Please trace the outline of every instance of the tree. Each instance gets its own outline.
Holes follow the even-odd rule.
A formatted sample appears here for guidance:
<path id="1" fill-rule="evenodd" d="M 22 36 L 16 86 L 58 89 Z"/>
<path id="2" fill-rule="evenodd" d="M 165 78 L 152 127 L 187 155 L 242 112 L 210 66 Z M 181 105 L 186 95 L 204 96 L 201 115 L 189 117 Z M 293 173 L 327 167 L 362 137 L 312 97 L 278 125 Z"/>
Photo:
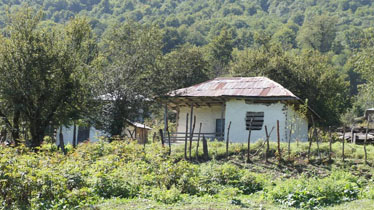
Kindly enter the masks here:
<path id="1" fill-rule="evenodd" d="M 187 87 L 207 80 L 209 79 L 209 64 L 204 58 L 202 51 L 198 47 L 194 47 L 189 45 L 185 45 L 165 55 L 163 63 L 166 72 L 168 72 L 169 86 L 169 90 Z"/>
<path id="2" fill-rule="evenodd" d="M 103 47 L 106 58 L 106 65 L 102 68 L 101 79 L 100 77 L 101 84 L 98 88 L 97 95 L 101 95 L 102 103 L 102 107 L 101 111 L 97 117 L 96 124 L 104 130 L 113 136 L 122 134 L 122 130 L 125 128 L 127 121 L 137 118 L 147 107 L 148 101 L 160 93 L 163 93 L 167 77 L 162 70 L 161 64 L 163 44 L 162 37 L 162 31 L 158 28 L 154 26 L 144 26 L 131 22 L 126 24 L 115 25 L 105 39 Z"/>
<path id="3" fill-rule="evenodd" d="M 301 28 L 299 34 L 297 38 L 299 45 L 305 48 L 310 48 L 319 51 L 323 53 L 331 50 L 336 37 L 337 28 L 336 27 L 336 18 L 325 15 L 320 15 L 322 16 L 317 16 L 313 17 L 310 21 L 305 22 Z"/>
<path id="4" fill-rule="evenodd" d="M 0 89 L 1 114 L 5 122 L 11 122 L 12 118 L 14 123 L 7 123 L 12 130 L 18 130 L 19 124 L 22 120 L 31 136 L 31 141 L 26 143 L 32 147 L 36 147 L 40 145 L 42 141 L 47 127 L 57 121 L 62 121 L 63 117 L 71 116 L 74 111 L 84 99 L 85 94 L 81 94 L 84 87 L 82 81 L 86 78 L 89 71 L 89 59 L 85 64 L 83 61 L 86 57 L 82 52 L 88 52 L 91 45 L 90 27 L 86 21 L 72 21 L 62 29 L 57 29 L 57 27 L 43 28 L 39 27 L 42 16 L 42 12 L 36 12 L 29 8 L 22 8 L 17 12 L 10 16 L 5 30 L 6 36 L 1 36 L 0 55 Z M 8 107 L 9 112 L 4 107 Z"/>
<path id="5" fill-rule="evenodd" d="M 232 36 L 232 32 L 226 29 L 223 29 L 218 36 L 215 37 L 211 42 L 208 47 L 209 55 L 209 59 L 213 68 L 213 71 L 216 77 L 224 73 L 225 69 L 225 68 L 232 58 L 233 44 Z"/>
<path id="6" fill-rule="evenodd" d="M 322 118 L 321 124 L 324 125 L 338 124 L 340 119 L 340 114 L 344 113 L 350 104 L 350 99 L 348 93 L 348 84 L 345 80 L 344 76 L 339 75 L 338 70 L 332 66 L 327 55 L 323 55 L 317 51 L 307 51 L 298 53 L 291 53 L 283 51 L 279 45 L 272 45 L 256 49 L 248 49 L 244 51 L 235 51 L 233 61 L 230 65 L 230 73 L 235 76 L 265 76 L 279 83 L 291 91 L 297 96 L 304 100 L 308 99 L 310 105 Z"/>

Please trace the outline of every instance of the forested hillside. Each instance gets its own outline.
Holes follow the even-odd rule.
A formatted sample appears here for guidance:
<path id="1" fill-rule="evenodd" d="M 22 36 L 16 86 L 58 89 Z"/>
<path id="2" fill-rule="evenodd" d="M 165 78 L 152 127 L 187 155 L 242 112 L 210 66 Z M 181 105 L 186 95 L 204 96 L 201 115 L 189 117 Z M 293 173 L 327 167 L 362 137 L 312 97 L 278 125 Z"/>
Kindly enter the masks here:
<path id="1" fill-rule="evenodd" d="M 119 134 L 126 118 L 134 119 L 140 110 L 152 108 L 146 99 L 162 97 L 171 90 L 188 86 L 219 76 L 267 76 L 290 90 L 303 100 L 321 116 L 319 124 L 323 126 L 338 125 L 343 121 L 348 122 L 354 117 L 362 116 L 365 109 L 374 106 L 374 80 L 373 73 L 374 31 L 371 27 L 374 23 L 374 6 L 371 0 L 258 0 L 245 1 L 223 0 L 164 1 L 126 0 L 30 0 L 26 1 L 12 0 L 1 0 L 0 24 L 2 33 L 0 51 L 0 114 L 4 120 L 0 121 L 16 140 L 21 126 L 41 125 L 41 128 L 27 128 L 35 134 L 37 145 L 41 142 L 46 129 L 52 121 L 55 126 L 69 124 L 82 118 L 114 135 Z M 95 103 L 96 99 L 104 95 L 116 100 L 108 107 Z M 68 79 L 58 80 L 64 70 Z M 51 89 L 51 84 L 56 84 L 57 89 Z"/>

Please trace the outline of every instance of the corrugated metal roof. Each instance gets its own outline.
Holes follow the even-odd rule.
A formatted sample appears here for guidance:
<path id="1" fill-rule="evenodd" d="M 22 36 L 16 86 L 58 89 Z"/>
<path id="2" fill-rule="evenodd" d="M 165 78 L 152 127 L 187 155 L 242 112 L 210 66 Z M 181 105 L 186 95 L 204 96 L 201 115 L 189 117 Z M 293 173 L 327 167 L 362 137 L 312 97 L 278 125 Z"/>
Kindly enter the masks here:
<path id="1" fill-rule="evenodd" d="M 278 83 L 272 80 L 265 77 L 221 77 L 202 83 L 189 87 L 176 90 L 171 92 L 168 96 L 177 97 L 214 97 L 229 96 L 252 97 L 263 97 L 267 98 L 276 97 L 283 97 L 290 98 L 299 99 L 298 97 Z"/>

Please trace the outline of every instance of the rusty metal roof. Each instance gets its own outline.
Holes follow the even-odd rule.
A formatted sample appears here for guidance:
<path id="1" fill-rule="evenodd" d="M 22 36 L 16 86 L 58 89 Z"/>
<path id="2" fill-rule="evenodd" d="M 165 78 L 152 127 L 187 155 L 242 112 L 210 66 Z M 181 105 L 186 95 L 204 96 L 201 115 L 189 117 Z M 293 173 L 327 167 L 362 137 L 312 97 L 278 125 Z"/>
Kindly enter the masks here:
<path id="1" fill-rule="evenodd" d="M 176 90 L 171 92 L 168 96 L 177 97 L 221 97 L 225 96 L 246 97 L 277 98 L 287 98 L 299 100 L 300 99 L 291 92 L 278 83 L 272 80 L 265 77 L 221 77 L 211 80 L 189 87 Z"/>

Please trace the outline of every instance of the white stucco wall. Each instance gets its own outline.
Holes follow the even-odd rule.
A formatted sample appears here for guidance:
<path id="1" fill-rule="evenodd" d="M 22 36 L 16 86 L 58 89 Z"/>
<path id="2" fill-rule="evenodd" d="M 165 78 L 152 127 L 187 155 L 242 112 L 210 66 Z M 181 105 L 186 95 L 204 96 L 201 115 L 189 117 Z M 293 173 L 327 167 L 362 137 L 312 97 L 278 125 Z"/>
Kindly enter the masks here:
<path id="1" fill-rule="evenodd" d="M 202 123 L 202 133 L 215 133 L 216 131 L 216 121 L 217 119 L 221 119 L 222 107 L 223 106 L 213 106 L 209 107 L 207 106 L 203 106 L 201 107 L 195 107 L 193 110 L 193 115 L 197 116 L 196 117 L 195 133 L 198 133 L 199 129 L 199 124 Z M 183 134 L 186 130 L 186 114 L 191 112 L 189 111 L 191 111 L 190 107 L 181 107 L 180 109 L 178 123 L 177 132 L 183 132 Z M 190 127 L 190 117 L 189 115 L 188 123 L 188 127 Z"/>
<path id="2" fill-rule="evenodd" d="M 269 133 L 274 126 L 274 129 L 270 137 L 270 141 L 276 141 L 277 139 L 276 131 L 277 125 L 277 120 L 279 120 L 280 126 L 280 140 L 285 142 L 287 138 L 285 129 L 286 125 L 286 119 L 285 114 L 287 111 L 284 104 L 280 103 L 263 104 L 255 103 L 248 104 L 242 99 L 232 99 L 226 102 L 226 120 L 227 124 L 225 129 L 227 132 L 227 128 L 230 121 L 232 122 L 230 132 L 230 141 L 235 142 L 239 142 L 243 143 L 247 142 L 248 138 L 248 132 L 246 129 L 246 125 L 245 120 L 247 112 L 264 112 L 264 121 L 263 125 L 262 130 L 255 130 L 251 132 L 251 143 L 261 139 L 263 140 L 266 138 L 265 131 L 265 124 L 267 127 Z"/>
<path id="3" fill-rule="evenodd" d="M 64 140 L 64 144 L 72 144 L 74 130 L 73 126 L 67 127 L 63 126 L 65 127 L 62 127 L 63 138 Z M 100 140 L 98 139 L 102 136 L 105 136 L 105 134 L 103 131 L 97 130 L 93 127 L 90 127 L 90 129 L 89 138 L 90 142 L 95 142 Z M 59 128 L 57 134 L 57 139 L 56 143 L 58 146 L 59 142 Z M 77 125 L 76 134 L 77 139 L 78 137 L 78 127 Z"/>
<path id="4" fill-rule="evenodd" d="M 308 139 L 308 120 L 300 114 L 294 110 L 291 106 L 287 106 L 286 121 L 286 132 L 287 138 L 290 134 L 290 131 L 292 126 L 291 139 L 293 141 L 298 140 L 303 141 L 307 141 Z"/>

